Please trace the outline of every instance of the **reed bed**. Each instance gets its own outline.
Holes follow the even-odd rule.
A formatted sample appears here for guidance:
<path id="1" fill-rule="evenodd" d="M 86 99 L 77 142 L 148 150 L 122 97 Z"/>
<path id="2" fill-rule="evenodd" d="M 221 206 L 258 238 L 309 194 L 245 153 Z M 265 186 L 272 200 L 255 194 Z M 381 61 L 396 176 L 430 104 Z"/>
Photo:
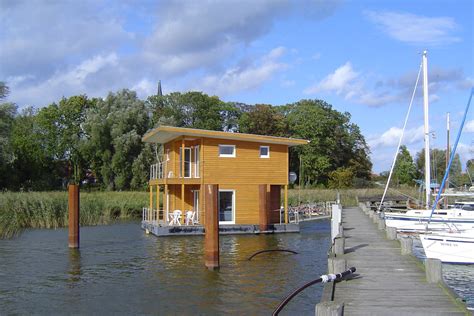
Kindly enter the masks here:
<path id="1" fill-rule="evenodd" d="M 24 228 L 53 228 L 66 227 L 68 223 L 67 200 L 67 192 L 5 192 L 0 194 L 0 239 L 9 238 L 18 235 Z M 123 219 L 138 218 L 141 214 L 142 207 L 145 206 L 148 200 L 148 194 L 145 192 L 81 192 L 80 197 L 80 225 L 86 226 L 91 225 L 107 224 L 116 219 Z"/>
<path id="2" fill-rule="evenodd" d="M 289 190 L 288 199 L 289 206 L 296 206 L 302 204 L 310 204 L 328 201 L 335 201 L 337 197 L 337 192 L 339 192 L 342 206 L 357 206 L 357 197 L 365 197 L 381 195 L 383 194 L 383 188 L 368 188 L 366 189 L 342 189 L 338 190 L 330 189 L 303 189 L 299 190 L 297 189 Z M 413 197 L 418 197 L 418 191 L 414 188 L 401 188 L 398 192 L 390 191 L 389 190 L 388 195 L 397 195 L 404 194 Z"/>
<path id="3" fill-rule="evenodd" d="M 68 226 L 67 192 L 2 192 L 0 196 L 0 239 L 10 238 L 19 234 L 24 228 L 46 228 L 53 229 Z M 147 205 L 149 196 L 147 192 L 135 192 L 131 191 L 115 192 L 86 192 L 82 191 L 80 195 L 80 226 L 108 224 L 118 219 L 124 219 L 139 218 L 143 207 Z M 294 189 L 289 191 L 289 205 L 294 206 L 329 201 L 335 201 L 337 196 L 337 190 L 323 189 Z M 341 202 L 344 206 L 356 206 L 356 197 L 382 195 L 383 189 L 379 189 L 349 189 L 339 190 Z M 408 188 L 400 191 L 411 196 L 417 196 L 416 189 Z"/>

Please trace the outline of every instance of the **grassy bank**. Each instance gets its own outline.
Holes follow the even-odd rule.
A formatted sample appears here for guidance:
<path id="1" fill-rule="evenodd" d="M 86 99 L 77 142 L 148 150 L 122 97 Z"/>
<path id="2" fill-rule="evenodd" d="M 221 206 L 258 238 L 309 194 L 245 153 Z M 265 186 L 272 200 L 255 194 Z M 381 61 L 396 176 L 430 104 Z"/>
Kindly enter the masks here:
<path id="1" fill-rule="evenodd" d="M 337 190 L 327 189 L 303 189 L 299 190 L 295 189 L 293 190 L 289 190 L 288 199 L 289 206 L 295 206 L 299 204 L 299 200 L 303 204 L 330 201 L 335 201 L 337 196 Z M 383 194 L 383 188 L 371 188 L 369 189 L 343 189 L 339 190 L 342 205 L 347 206 L 357 206 L 356 198 L 357 196 L 362 197 L 374 196 Z M 418 193 L 415 188 L 399 189 L 403 193 L 413 197 L 417 197 Z M 387 195 L 397 195 L 399 194 L 389 191 Z"/>
<path id="2" fill-rule="evenodd" d="M 29 192 L 25 193 L 15 192 L 0 193 L 0 238 L 11 238 L 26 228 L 53 228 L 66 227 L 68 222 L 67 201 L 67 192 Z M 149 197 L 147 192 L 94 192 L 90 193 L 82 191 L 80 199 L 80 225 L 95 225 L 106 224 L 116 219 L 140 218 L 142 208 L 148 204 Z M 289 206 L 295 206 L 299 204 L 313 203 L 336 200 L 337 191 L 326 189 L 305 189 L 299 190 L 289 190 Z M 356 196 L 368 196 L 379 195 L 383 194 L 383 189 L 348 189 L 339 190 L 343 206 L 356 206 Z M 417 193 L 414 189 L 403 191 L 405 193 L 415 197 Z"/>
<path id="3" fill-rule="evenodd" d="M 26 228 L 57 228 L 67 226 L 68 221 L 67 202 L 67 192 L 29 192 L 25 193 L 17 192 L 8 192 L 4 193 L 0 193 L 0 238 L 9 238 L 14 236 Z M 127 219 L 141 216 L 142 207 L 145 206 L 148 200 L 148 194 L 145 192 L 92 192 L 94 193 L 81 192 L 80 201 L 80 225 L 93 225 L 106 224 L 116 219 Z"/>

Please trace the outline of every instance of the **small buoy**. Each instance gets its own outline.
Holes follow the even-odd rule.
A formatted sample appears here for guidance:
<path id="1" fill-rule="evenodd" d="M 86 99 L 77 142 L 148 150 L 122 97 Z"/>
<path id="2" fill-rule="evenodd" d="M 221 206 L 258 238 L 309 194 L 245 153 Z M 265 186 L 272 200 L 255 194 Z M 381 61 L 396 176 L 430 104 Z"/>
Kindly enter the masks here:
<path id="1" fill-rule="evenodd" d="M 148 234 L 151 232 L 147 229 L 145 229 L 145 233 Z"/>

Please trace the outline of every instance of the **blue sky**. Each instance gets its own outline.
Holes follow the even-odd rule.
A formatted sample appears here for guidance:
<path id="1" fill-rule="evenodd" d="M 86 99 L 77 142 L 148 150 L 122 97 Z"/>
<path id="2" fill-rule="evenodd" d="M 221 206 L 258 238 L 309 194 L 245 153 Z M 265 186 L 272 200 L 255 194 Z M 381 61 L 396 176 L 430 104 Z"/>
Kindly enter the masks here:
<path id="1" fill-rule="evenodd" d="M 250 104 L 265 103 L 280 105 L 308 98 L 322 99 L 333 105 L 336 110 L 351 112 L 353 122 L 359 125 L 370 146 L 374 172 L 389 170 L 424 50 L 428 49 L 430 108 L 430 127 L 433 147 L 444 148 L 446 142 L 445 121 L 446 113 L 451 112 L 452 142 L 458 129 L 474 78 L 474 1 L 325 1 L 319 0 L 161 1 L 14 1 L 0 0 L 0 80 L 7 82 L 11 89 L 9 101 L 17 103 L 20 108 L 28 106 L 42 107 L 61 98 L 79 94 L 100 97 L 122 88 L 134 89 L 143 98 L 155 93 L 157 81 L 162 80 L 164 92 L 198 90 L 226 101 L 238 101 Z M 414 103 L 404 141 L 414 156 L 423 146 L 423 126 L 422 101 L 418 94 Z M 474 157 L 474 116 L 471 108 L 458 151 L 464 161 Z"/>

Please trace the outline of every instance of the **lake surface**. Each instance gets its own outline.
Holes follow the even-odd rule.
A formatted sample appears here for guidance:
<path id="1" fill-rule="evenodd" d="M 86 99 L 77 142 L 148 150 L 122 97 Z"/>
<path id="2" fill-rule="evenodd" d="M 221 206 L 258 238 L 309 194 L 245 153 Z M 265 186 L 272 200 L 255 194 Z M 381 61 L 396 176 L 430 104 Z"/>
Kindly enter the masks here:
<path id="1" fill-rule="evenodd" d="M 85 227 L 81 229 L 81 250 L 68 250 L 67 245 L 67 230 L 28 230 L 16 239 L 0 241 L 0 314 L 177 314 L 181 315 L 212 314 L 239 314 L 268 315 L 293 289 L 326 273 L 330 230 L 329 220 L 302 223 L 300 234 L 220 236 L 221 266 L 220 271 L 208 271 L 204 266 L 202 236 L 173 237 L 158 238 L 144 233 L 138 221 L 107 226 Z M 314 306 L 320 301 L 322 285 L 314 285 L 301 293 L 286 306 L 282 314 L 314 315 Z M 261 254 L 248 262 L 247 257 L 260 250 L 276 248 L 296 250 L 300 254 L 278 253 Z"/>

